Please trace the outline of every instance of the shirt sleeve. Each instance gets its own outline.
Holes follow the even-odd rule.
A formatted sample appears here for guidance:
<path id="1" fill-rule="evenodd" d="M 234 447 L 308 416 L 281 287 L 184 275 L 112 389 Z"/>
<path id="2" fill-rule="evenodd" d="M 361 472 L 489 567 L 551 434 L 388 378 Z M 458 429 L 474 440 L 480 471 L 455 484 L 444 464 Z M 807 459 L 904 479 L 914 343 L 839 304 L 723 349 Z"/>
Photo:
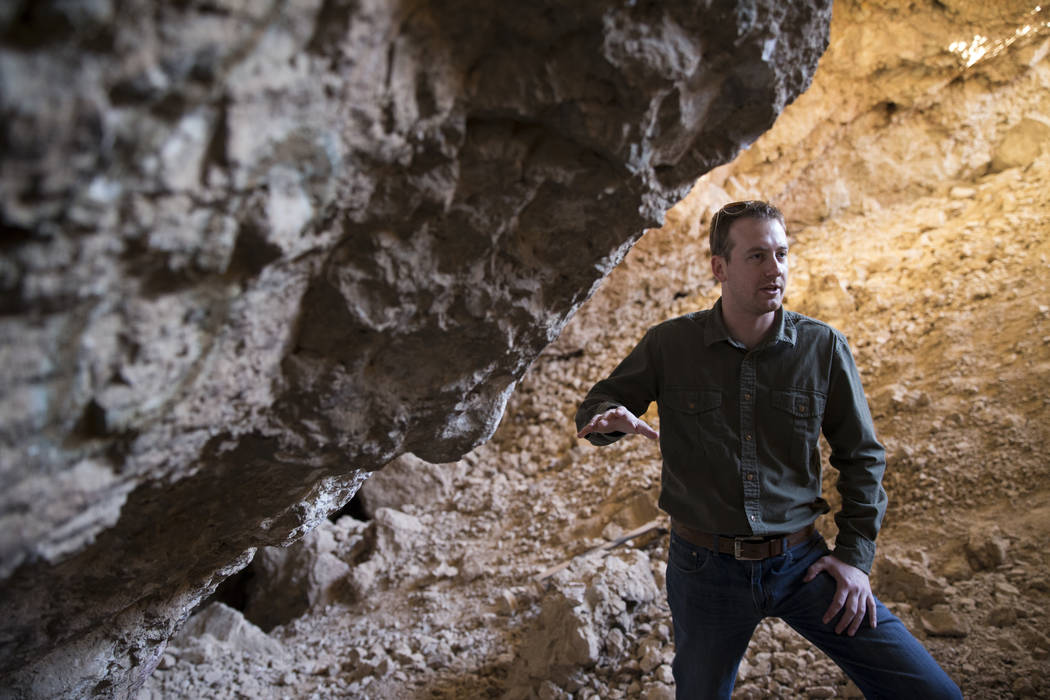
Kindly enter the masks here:
<path id="1" fill-rule="evenodd" d="M 623 406 L 636 416 L 644 414 L 651 402 L 657 399 L 658 371 L 656 356 L 656 328 L 649 330 L 631 352 L 616 368 L 608 378 L 600 381 L 592 387 L 578 409 L 575 418 L 577 430 L 581 429 L 596 415 L 612 408 Z M 586 439 L 596 446 L 609 445 L 625 435 L 621 431 L 606 434 L 594 433 L 587 435 Z"/>
<path id="2" fill-rule="evenodd" d="M 839 559 L 870 574 L 875 554 L 875 541 L 887 507 L 887 496 L 882 484 L 885 467 L 885 450 L 876 437 L 869 408 L 854 359 L 844 338 L 835 332 L 831 368 L 832 375 L 822 429 L 831 447 L 830 464 L 839 471 L 837 487 L 842 499 L 842 508 L 835 516 L 838 533 L 833 554 Z"/>

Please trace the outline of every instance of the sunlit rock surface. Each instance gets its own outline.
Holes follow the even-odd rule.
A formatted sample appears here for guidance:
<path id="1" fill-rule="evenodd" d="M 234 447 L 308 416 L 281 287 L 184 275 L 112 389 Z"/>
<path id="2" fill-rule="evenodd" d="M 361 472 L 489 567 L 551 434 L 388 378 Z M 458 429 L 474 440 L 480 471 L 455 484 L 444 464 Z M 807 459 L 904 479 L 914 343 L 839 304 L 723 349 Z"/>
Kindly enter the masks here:
<path id="1" fill-rule="evenodd" d="M 700 175 L 749 145 L 808 83 L 826 43 L 830 3 L 506 3 L 295 0 L 288 2 L 73 2 L 25 0 L 0 9 L 0 223 L 3 227 L 0 291 L 0 684 L 10 692 L 49 697 L 124 694 L 153 669 L 178 622 L 226 576 L 244 566 L 256 547 L 294 540 L 349 499 L 369 472 L 405 451 L 435 462 L 455 459 L 493 433 L 514 383 L 645 228 L 655 225 Z"/>

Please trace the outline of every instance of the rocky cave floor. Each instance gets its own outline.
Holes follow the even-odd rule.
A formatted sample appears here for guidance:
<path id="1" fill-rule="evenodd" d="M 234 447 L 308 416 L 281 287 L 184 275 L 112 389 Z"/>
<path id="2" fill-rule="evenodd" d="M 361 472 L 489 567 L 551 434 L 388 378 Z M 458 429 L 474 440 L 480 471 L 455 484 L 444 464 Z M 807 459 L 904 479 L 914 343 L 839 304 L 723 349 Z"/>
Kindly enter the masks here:
<path id="1" fill-rule="evenodd" d="M 517 390 L 494 439 L 453 465 L 426 465 L 429 480 L 408 479 L 400 497 L 373 511 L 367 522 L 344 514 L 299 548 L 352 565 L 305 614 L 263 632 L 235 609 L 216 602 L 202 609 L 172 642 L 138 698 L 207 697 L 290 698 L 671 698 L 672 639 L 663 583 L 667 534 L 652 532 L 606 552 L 582 556 L 541 583 L 535 578 L 547 569 L 654 519 L 666 527 L 655 506 L 660 464 L 655 446 L 637 437 L 600 450 L 575 439 L 571 419 L 578 401 L 592 383 L 605 375 L 651 322 L 710 304 L 718 292 L 708 283 L 669 302 L 665 292 L 643 293 L 597 342 L 580 349 L 560 340 L 541 356 Z M 1050 156 L 1029 166 L 939 188 L 935 194 L 834 219 L 794 234 L 788 306 L 835 322 L 851 339 L 889 462 L 886 484 L 890 500 L 873 577 L 875 592 L 903 619 L 970 698 L 1050 697 L 1050 547 L 1050 463 L 1045 452 L 1050 381 Z M 828 659 L 779 621 L 766 620 L 751 641 L 735 697 L 859 697 L 859 692 Z M 572 323 L 603 323 L 607 317 L 584 308 Z M 820 528 L 833 540 L 833 522 L 825 515 Z M 825 483 L 834 502 L 832 468 Z"/>

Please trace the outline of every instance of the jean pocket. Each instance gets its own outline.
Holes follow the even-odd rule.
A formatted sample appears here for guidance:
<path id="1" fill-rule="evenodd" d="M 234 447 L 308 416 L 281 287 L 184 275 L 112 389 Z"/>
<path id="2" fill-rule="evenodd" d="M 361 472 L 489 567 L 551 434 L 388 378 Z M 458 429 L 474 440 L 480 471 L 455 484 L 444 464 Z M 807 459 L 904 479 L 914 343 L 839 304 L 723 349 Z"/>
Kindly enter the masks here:
<path id="1" fill-rule="evenodd" d="M 696 574 L 701 572 L 707 564 L 713 554 L 710 550 L 690 544 L 672 533 L 668 556 L 668 563 L 682 573 L 689 574 Z"/>

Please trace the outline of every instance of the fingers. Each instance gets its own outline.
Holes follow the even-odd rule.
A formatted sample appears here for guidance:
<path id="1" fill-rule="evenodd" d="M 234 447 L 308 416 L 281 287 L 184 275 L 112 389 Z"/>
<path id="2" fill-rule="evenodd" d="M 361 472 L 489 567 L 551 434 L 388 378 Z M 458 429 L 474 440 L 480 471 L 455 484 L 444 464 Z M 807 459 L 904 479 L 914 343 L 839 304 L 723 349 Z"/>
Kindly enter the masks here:
<path id="1" fill-rule="evenodd" d="M 862 592 L 858 597 L 857 609 L 847 630 L 847 634 L 852 637 L 859 629 L 866 615 L 871 628 L 875 628 L 877 624 L 876 618 L 877 616 L 874 596 L 869 593 L 865 594 Z M 842 633 L 837 628 L 836 633 Z M 841 620 L 839 626 L 843 626 Z M 844 613 L 843 618 L 847 618 Z"/>
<path id="2" fill-rule="evenodd" d="M 823 624 L 829 624 L 834 618 L 843 608 L 847 601 L 848 597 L 848 591 L 840 582 L 830 604 L 822 619 Z M 836 629 L 836 633 L 841 633 L 841 622 L 840 627 Z"/>
<path id="3" fill-rule="evenodd" d="M 638 434 L 651 440 L 659 440 L 659 433 L 645 422 L 638 419 L 634 419 L 634 425 L 636 434 Z"/>
<path id="4" fill-rule="evenodd" d="M 804 578 L 804 582 L 811 582 L 821 571 L 825 570 L 826 566 L 824 563 L 823 559 L 816 562 L 808 568 Z"/>
<path id="5" fill-rule="evenodd" d="M 877 624 L 876 602 L 871 590 L 867 574 L 837 559 L 832 555 L 826 555 L 809 567 L 804 577 L 804 582 L 812 581 L 818 574 L 825 571 L 836 581 L 836 590 L 822 619 L 823 624 L 830 624 L 838 614 L 842 613 L 835 626 L 835 634 L 846 632 L 849 636 L 854 636 L 867 616 L 870 627 L 875 628 Z"/>
<path id="6" fill-rule="evenodd" d="M 870 592 L 862 589 L 854 589 L 844 582 L 840 582 L 835 595 L 823 618 L 823 624 L 829 624 L 841 610 L 841 615 L 835 627 L 835 634 L 845 633 L 853 637 L 859 629 L 865 617 L 869 618 L 869 624 L 873 629 L 876 625 L 876 609 L 874 597 Z"/>
<path id="7" fill-rule="evenodd" d="M 591 433 L 604 433 L 613 432 L 616 430 L 613 424 L 616 419 L 623 419 L 622 413 L 626 410 L 619 406 L 619 408 L 611 409 L 595 416 L 578 432 L 577 437 L 581 438 Z"/>
<path id="8" fill-rule="evenodd" d="M 835 629 L 836 634 L 841 634 L 845 630 L 849 636 L 854 636 L 862 621 L 864 616 L 865 610 L 859 595 L 855 593 L 851 593 L 848 597 L 845 605 L 843 614 Z"/>
<path id="9" fill-rule="evenodd" d="M 592 433 L 601 433 L 622 432 L 628 434 L 639 434 L 650 439 L 655 440 L 659 438 L 659 433 L 649 425 L 637 418 L 624 407 L 620 406 L 609 410 L 595 416 L 582 428 L 577 433 L 577 438 L 582 438 Z"/>
<path id="10" fill-rule="evenodd" d="M 609 426 L 611 416 L 621 409 L 613 409 L 596 415 L 577 433 L 577 438 L 582 438 L 591 433 L 597 432 L 600 433 L 612 432 Z"/>

